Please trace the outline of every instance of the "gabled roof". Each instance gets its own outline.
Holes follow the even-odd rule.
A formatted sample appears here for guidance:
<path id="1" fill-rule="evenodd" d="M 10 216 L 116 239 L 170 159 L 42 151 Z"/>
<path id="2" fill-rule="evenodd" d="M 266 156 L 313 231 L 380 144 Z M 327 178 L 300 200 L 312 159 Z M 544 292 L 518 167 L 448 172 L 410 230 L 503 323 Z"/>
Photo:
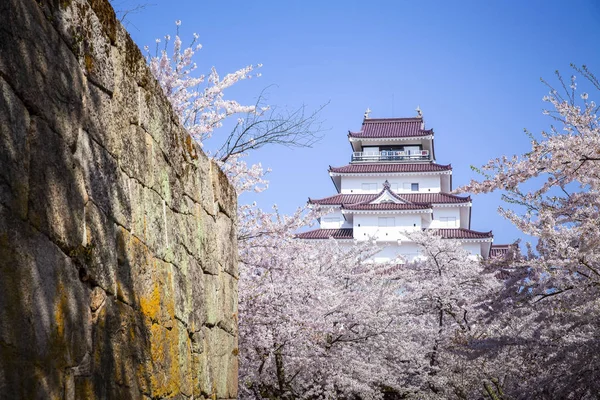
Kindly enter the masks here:
<path id="1" fill-rule="evenodd" d="M 349 132 L 349 138 L 392 138 L 419 137 L 433 135 L 433 130 L 426 130 L 422 129 L 423 124 L 423 120 L 420 116 L 413 118 L 400 118 L 378 119 L 364 119 L 362 126 L 361 131 L 357 132 Z"/>
<path id="2" fill-rule="evenodd" d="M 452 204 L 467 203 L 471 202 L 470 196 L 464 197 L 443 193 L 401 193 L 396 195 L 405 201 L 411 203 L 447 204 Z M 313 199 L 309 198 L 308 202 L 311 204 L 326 205 L 343 205 L 354 204 L 364 202 L 371 202 L 380 195 L 378 194 L 339 194 L 321 199 Z"/>
<path id="3" fill-rule="evenodd" d="M 451 164 L 443 165 L 432 163 L 399 163 L 395 164 L 387 163 L 372 164 L 362 163 L 360 164 L 351 164 L 341 167 L 329 167 L 329 172 L 339 174 L 368 173 L 403 173 L 426 172 L 436 172 L 451 171 L 452 169 Z"/>
<path id="4" fill-rule="evenodd" d="M 341 207 L 346 210 L 375 210 L 373 211 L 382 210 L 422 210 L 431 208 L 431 205 L 426 203 L 411 203 L 401 197 L 392 191 L 391 191 L 389 182 L 386 180 L 383 185 L 383 188 L 380 192 L 369 199 L 358 203 L 350 204 L 342 204 Z"/>
<path id="5" fill-rule="evenodd" d="M 345 229 L 318 229 L 297 234 L 295 238 L 304 239 L 327 239 L 331 238 L 340 239 L 353 239 L 353 229 L 349 228 L 349 229 L 343 228 Z"/>
<path id="6" fill-rule="evenodd" d="M 436 234 L 440 235 L 444 238 L 461 239 L 480 239 L 493 238 L 492 231 L 486 232 L 480 232 L 467 229 L 463 228 L 443 228 L 441 229 L 436 229 Z"/>
<path id="7" fill-rule="evenodd" d="M 341 200 L 348 199 L 354 201 L 351 203 L 340 202 L 338 201 L 328 204 L 333 205 L 340 205 L 342 210 L 380 211 L 395 210 L 427 210 L 431 211 L 431 204 L 427 203 L 413 202 L 408 201 L 392 191 L 391 191 L 389 182 L 385 181 L 382 189 L 379 193 L 375 194 L 348 196 L 333 196 Z M 309 198 L 309 203 L 312 201 Z"/>

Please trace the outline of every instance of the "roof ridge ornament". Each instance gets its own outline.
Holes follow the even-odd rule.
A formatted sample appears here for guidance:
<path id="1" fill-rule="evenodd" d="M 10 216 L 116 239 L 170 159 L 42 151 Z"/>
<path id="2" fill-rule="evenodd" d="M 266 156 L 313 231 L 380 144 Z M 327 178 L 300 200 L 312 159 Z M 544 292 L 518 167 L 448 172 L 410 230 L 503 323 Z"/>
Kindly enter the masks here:
<path id="1" fill-rule="evenodd" d="M 390 190 L 390 184 L 387 179 L 383 184 L 383 189 L 388 190 Z"/>
<path id="2" fill-rule="evenodd" d="M 367 108 L 364 114 L 364 119 L 369 119 L 369 114 L 373 111 L 369 108 Z"/>
<path id="3" fill-rule="evenodd" d="M 419 104 L 415 110 L 417 112 L 417 116 L 418 118 L 422 118 L 423 116 L 422 109 L 421 111 Z"/>

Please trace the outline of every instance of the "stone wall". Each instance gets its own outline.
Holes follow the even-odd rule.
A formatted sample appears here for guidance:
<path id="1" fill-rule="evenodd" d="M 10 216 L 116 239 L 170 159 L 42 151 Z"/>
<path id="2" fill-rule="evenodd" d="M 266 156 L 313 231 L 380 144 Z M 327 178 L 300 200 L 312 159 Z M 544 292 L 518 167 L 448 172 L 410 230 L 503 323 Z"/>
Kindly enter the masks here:
<path id="1" fill-rule="evenodd" d="M 1 0 L 0 5 L 0 399 L 82 399 L 237 398 L 237 256 L 235 223 L 236 195 L 223 173 L 206 157 L 181 126 L 145 64 L 143 56 L 119 22 L 107 0 Z"/>

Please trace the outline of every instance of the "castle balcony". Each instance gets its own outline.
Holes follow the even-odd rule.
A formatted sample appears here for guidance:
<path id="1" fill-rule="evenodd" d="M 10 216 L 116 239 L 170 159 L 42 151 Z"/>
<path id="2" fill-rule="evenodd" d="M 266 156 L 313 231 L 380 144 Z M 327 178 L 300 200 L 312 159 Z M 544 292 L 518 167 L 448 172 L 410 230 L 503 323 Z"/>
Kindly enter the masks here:
<path id="1" fill-rule="evenodd" d="M 378 152 L 371 151 L 353 152 L 352 155 L 351 162 L 398 162 L 404 161 L 408 162 L 423 161 L 432 161 L 430 150 L 405 150 L 403 151 L 376 151 Z"/>

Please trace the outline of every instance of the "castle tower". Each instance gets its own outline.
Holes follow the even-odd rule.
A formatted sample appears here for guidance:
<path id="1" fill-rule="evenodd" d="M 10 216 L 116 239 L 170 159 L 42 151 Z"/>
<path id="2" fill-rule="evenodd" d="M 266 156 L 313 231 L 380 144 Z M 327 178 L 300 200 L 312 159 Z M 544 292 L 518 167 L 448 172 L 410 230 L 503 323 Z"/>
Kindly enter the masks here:
<path id="1" fill-rule="evenodd" d="M 434 133 L 432 129 L 425 129 L 422 114 L 418 108 L 418 117 L 410 118 L 371 119 L 366 112 L 360 132 L 349 132 L 348 137 L 353 150 L 349 165 L 329 168 L 329 173 L 338 194 L 322 199 L 309 199 L 309 203 L 334 208 L 332 212 L 320 218 L 320 228 L 299 234 L 299 239 L 314 240 L 333 238 L 350 243 L 356 241 L 375 239 L 384 249 L 375 256 L 375 261 L 395 260 L 400 256 L 409 261 L 420 258 L 419 248 L 405 236 L 405 232 L 433 229 L 444 238 L 458 240 L 464 248 L 476 256 L 488 258 L 493 240 L 492 232 L 478 232 L 470 229 L 471 209 L 471 198 L 452 195 L 452 165 L 440 165 L 435 162 Z"/>

